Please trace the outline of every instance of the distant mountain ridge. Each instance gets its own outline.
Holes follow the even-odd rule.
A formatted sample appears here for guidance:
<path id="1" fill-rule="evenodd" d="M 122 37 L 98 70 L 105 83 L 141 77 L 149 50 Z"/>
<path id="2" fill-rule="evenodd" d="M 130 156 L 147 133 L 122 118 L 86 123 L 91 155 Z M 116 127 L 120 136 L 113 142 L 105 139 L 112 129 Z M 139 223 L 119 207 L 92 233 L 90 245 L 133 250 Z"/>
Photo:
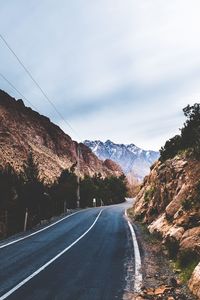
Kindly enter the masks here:
<path id="1" fill-rule="evenodd" d="M 148 175 L 150 171 L 150 167 L 159 157 L 159 152 L 154 151 L 150 150 L 144 150 L 140 148 L 133 144 L 117 144 L 109 140 L 105 142 L 98 140 L 94 141 L 86 140 L 85 139 L 84 144 L 89 147 L 98 158 L 102 160 L 110 159 L 114 161 L 120 165 L 124 173 L 129 177 L 133 177 L 140 181 L 147 175 Z"/>
<path id="2" fill-rule="evenodd" d="M 22 100 L 16 100 L 0 89 L 0 168 L 9 163 L 18 172 L 22 171 L 24 166 L 26 163 L 28 155 L 31 151 L 38 163 L 41 178 L 50 183 L 59 177 L 62 170 L 64 169 L 68 169 L 77 162 L 77 153 L 78 143 L 74 141 L 57 126 L 46 117 L 28 107 L 25 106 Z M 121 168 L 115 163 L 108 160 L 104 162 L 98 159 L 96 155 L 84 144 L 80 142 L 79 146 L 80 154 L 80 176 L 88 175 L 92 177 L 95 173 L 99 173 L 104 177 L 113 175 L 119 177 L 122 173 Z M 78 169 L 76 164 L 75 172 L 79 173 Z"/>

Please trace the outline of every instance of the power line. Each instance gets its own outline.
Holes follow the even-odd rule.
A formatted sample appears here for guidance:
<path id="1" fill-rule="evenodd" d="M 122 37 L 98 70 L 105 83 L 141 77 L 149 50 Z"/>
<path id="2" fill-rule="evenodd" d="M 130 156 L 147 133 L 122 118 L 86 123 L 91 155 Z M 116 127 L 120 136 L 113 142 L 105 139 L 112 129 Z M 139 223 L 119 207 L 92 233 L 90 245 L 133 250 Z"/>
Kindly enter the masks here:
<path id="1" fill-rule="evenodd" d="M 34 105 L 29 101 L 31 100 L 28 100 L 16 87 L 12 84 L 14 83 L 11 83 L 1 72 L 0 75 L 14 90 L 21 96 L 21 97 L 35 109 L 38 110 L 35 106 L 36 105 Z"/>
<path id="2" fill-rule="evenodd" d="M 75 134 L 76 135 L 81 139 L 81 138 L 74 128 L 71 125 L 62 115 L 57 109 L 55 105 L 51 99 L 48 96 L 45 91 L 44 91 L 28 69 L 12 48 L 8 43 L 4 37 L 3 37 L 1 33 L 0 36 L 1 39 L 10 51 L 15 57 L 24 70 L 41 92 L 45 98 L 53 108 L 59 116 L 64 122 Z"/>
<path id="3" fill-rule="evenodd" d="M 59 116 L 64 122 L 75 134 L 78 137 L 82 140 L 78 133 L 77 133 L 71 125 L 62 115 L 57 109 L 55 105 L 49 98 L 45 92 L 41 87 L 37 81 L 35 79 L 19 57 L 8 43 L 4 37 L 0 34 L 0 37 L 1 39 L 10 51 L 15 57 L 21 66 L 24 70 L 41 92 L 45 98 L 53 108 Z M 78 143 L 77 147 L 77 151 L 78 169 L 78 174 L 77 181 L 78 185 L 77 190 L 77 207 L 79 207 L 80 201 L 80 183 L 79 185 L 80 178 L 79 180 L 80 174 L 80 144 Z M 9 81 L 5 80 L 10 84 Z M 12 84 L 11 85 L 11 86 L 15 87 Z M 16 89 L 15 89 L 16 91 L 18 90 Z"/>

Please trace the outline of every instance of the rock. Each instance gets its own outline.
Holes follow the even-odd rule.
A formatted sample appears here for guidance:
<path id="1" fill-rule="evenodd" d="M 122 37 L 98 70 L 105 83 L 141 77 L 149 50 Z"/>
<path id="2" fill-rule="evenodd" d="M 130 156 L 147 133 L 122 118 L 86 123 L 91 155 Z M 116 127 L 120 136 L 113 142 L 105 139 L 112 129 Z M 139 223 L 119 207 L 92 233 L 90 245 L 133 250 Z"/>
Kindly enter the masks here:
<path id="1" fill-rule="evenodd" d="M 189 282 L 189 287 L 192 293 L 200 299 L 200 263 L 199 263 L 194 270 L 192 274 L 191 278 Z"/>
<path id="2" fill-rule="evenodd" d="M 177 287 L 178 286 L 176 278 L 175 279 L 174 277 L 170 279 L 170 283 L 173 287 Z"/>
<path id="3" fill-rule="evenodd" d="M 182 273 L 181 272 L 181 269 L 174 269 L 174 272 L 178 274 Z"/>
<path id="4" fill-rule="evenodd" d="M 168 230 L 168 231 L 166 235 L 168 237 L 170 237 L 176 240 L 176 241 L 180 241 L 183 235 L 185 230 L 184 229 L 183 227 L 177 227 L 176 225 L 172 227 Z"/>
<path id="5" fill-rule="evenodd" d="M 184 258 L 200 257 L 200 208 L 199 197 L 200 183 L 199 179 L 200 169 L 200 161 L 191 156 L 187 156 L 179 155 L 162 163 L 160 162 L 155 163 L 151 170 L 150 174 L 146 177 L 136 198 L 133 209 L 133 214 L 137 220 L 147 224 L 149 232 L 158 236 L 172 258 L 179 258 L 182 262 L 187 260 Z M 177 281 L 176 285 L 172 282 L 173 289 L 174 288 L 179 285 Z M 175 270 L 176 273 L 180 273 L 180 270 Z M 180 297 L 186 298 L 182 293 Z M 197 278 L 196 274 L 193 278 Z M 190 282 L 190 286 L 194 286 Z M 171 294 L 167 296 L 175 296 Z"/>
<path id="6" fill-rule="evenodd" d="M 189 188 L 188 183 L 183 183 L 183 184 L 180 191 L 178 193 L 169 204 L 166 208 L 166 213 L 168 217 L 173 217 L 175 214 L 179 209 L 183 200 L 184 199 L 188 197 L 188 190 L 190 187 Z"/>
<path id="7" fill-rule="evenodd" d="M 184 233 L 180 242 L 180 251 L 189 251 L 194 252 L 198 255 L 200 256 L 200 226 L 199 226 L 188 230 Z"/>
<path id="8" fill-rule="evenodd" d="M 162 286 L 161 286 L 155 289 L 154 294 L 155 295 L 161 295 L 165 293 L 165 292 L 170 290 L 171 288 L 165 285 L 164 285 Z"/>
<path id="9" fill-rule="evenodd" d="M 158 218 L 149 225 L 148 228 L 151 234 L 152 233 L 156 233 L 161 232 L 163 236 L 166 236 L 168 232 L 172 226 L 173 225 L 170 225 L 166 219 L 165 213 L 162 214 L 158 217 L 160 218 Z"/>
<path id="10" fill-rule="evenodd" d="M 123 172 L 121 168 L 117 163 L 110 159 L 106 159 L 103 163 L 104 166 L 109 169 L 115 173 L 119 176 L 122 174 L 123 174 Z"/>

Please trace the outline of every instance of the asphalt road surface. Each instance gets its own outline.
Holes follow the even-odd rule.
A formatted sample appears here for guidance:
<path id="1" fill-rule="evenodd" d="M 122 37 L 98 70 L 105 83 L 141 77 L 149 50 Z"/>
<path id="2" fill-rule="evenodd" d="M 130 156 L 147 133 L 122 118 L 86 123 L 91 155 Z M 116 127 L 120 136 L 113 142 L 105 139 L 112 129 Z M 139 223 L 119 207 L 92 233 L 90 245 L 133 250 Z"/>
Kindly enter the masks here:
<path id="1" fill-rule="evenodd" d="M 128 268 L 130 269 L 131 253 L 133 253 L 133 245 L 131 242 L 131 236 L 127 221 L 124 216 L 124 211 L 131 203 L 125 203 L 123 204 L 107 207 L 89 209 L 79 212 L 44 230 L 17 242 L 9 245 L 0 249 L 0 299 L 41 300 L 108 300 L 123 299 L 123 294 L 127 288 Z"/>

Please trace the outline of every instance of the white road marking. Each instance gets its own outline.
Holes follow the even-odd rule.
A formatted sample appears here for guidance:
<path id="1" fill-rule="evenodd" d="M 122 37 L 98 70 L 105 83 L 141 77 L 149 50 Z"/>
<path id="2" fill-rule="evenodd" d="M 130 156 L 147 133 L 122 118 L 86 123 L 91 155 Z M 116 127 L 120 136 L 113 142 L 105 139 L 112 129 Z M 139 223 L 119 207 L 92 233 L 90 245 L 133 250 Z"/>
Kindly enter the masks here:
<path id="1" fill-rule="evenodd" d="M 135 232 L 133 227 L 130 221 L 129 220 L 127 213 L 127 210 L 125 210 L 125 215 L 131 232 L 133 243 L 134 250 L 135 262 L 135 273 L 134 288 L 135 292 L 140 292 L 142 284 L 142 279 L 141 266 L 141 260 L 139 248 Z"/>
<path id="2" fill-rule="evenodd" d="M 43 231 L 53 226 L 70 217 L 78 213 L 82 212 L 83 211 L 78 211 L 76 212 L 66 216 L 59 220 L 45 227 L 30 234 L 12 241 L 2 245 L 0 245 L 0 249 L 1 249 L 13 244 L 30 237 Z"/>
<path id="3" fill-rule="evenodd" d="M 78 238 L 71 244 L 66 248 L 63 250 L 49 261 L 33 273 L 18 284 L 6 293 L 0 297 L 0 300 L 4 300 L 5 299 L 21 287 L 46 268 L 57 259 L 62 255 L 65 253 L 77 243 L 92 229 L 98 220 L 103 210 L 101 210 L 95 220 L 89 228 Z"/>

